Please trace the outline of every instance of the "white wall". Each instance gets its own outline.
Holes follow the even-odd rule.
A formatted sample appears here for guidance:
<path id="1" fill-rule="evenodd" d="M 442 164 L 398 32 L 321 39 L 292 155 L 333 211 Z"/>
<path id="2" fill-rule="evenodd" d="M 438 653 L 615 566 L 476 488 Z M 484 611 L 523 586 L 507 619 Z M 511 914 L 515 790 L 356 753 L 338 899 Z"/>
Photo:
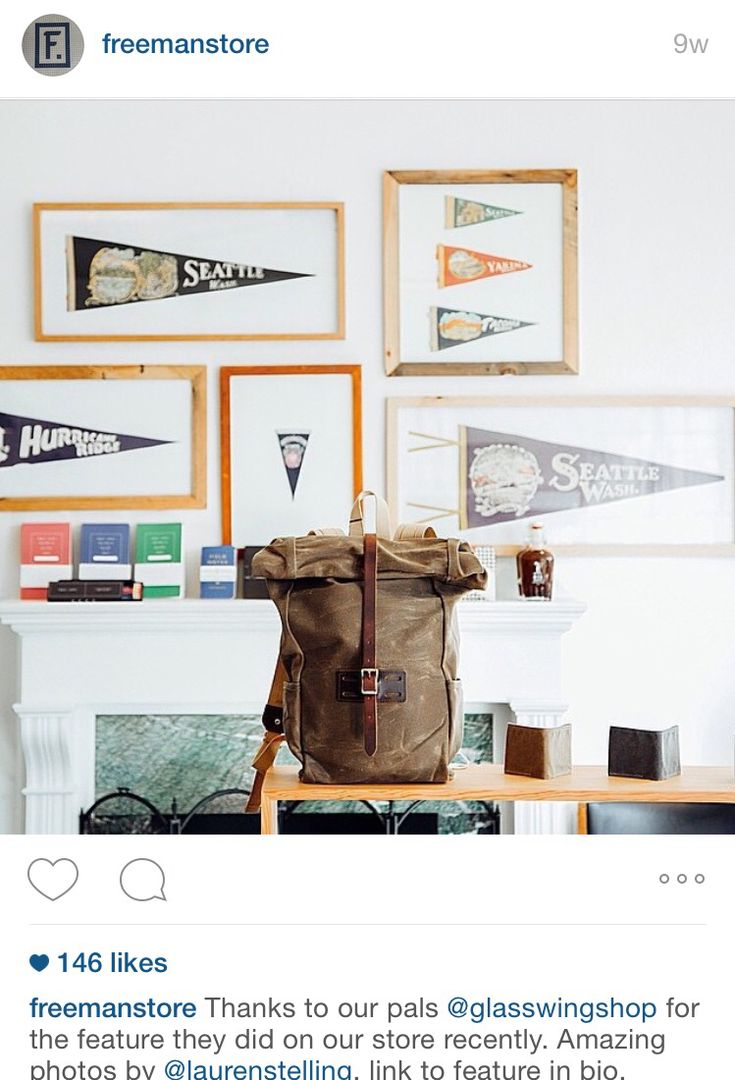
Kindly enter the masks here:
<path id="1" fill-rule="evenodd" d="M 733 286 L 735 282 L 735 151 L 733 102 L 279 102 L 75 102 L 0 103 L 0 233 L 4 272 L 0 303 L 0 363 L 196 362 L 210 365 L 209 508 L 185 514 L 192 574 L 198 546 L 219 540 L 216 369 L 222 364 L 277 361 L 360 362 L 364 366 L 365 480 L 383 486 L 383 403 L 386 396 L 425 393 L 735 393 Z M 347 206 L 347 337 L 344 342 L 37 344 L 32 334 L 31 205 L 34 200 L 124 201 L 168 199 L 341 199 Z M 581 375 L 577 377 L 386 379 L 382 373 L 380 172 L 388 168 L 517 168 L 575 166 L 580 172 Z M 735 613 L 735 561 L 724 559 L 562 559 L 559 569 L 559 588 L 589 603 L 589 611 L 566 645 L 567 685 L 578 762 L 604 761 L 608 723 L 681 724 L 683 752 L 688 763 L 731 763 L 735 720 L 735 666 L 732 660 Z M 15 646 L 5 630 L 0 643 L 0 832 L 21 828 L 20 754 L 10 705 L 14 697 Z M 0 596 L 17 595 L 18 514 L 0 517 Z M 116 516 L 135 522 L 141 515 L 131 512 Z"/>

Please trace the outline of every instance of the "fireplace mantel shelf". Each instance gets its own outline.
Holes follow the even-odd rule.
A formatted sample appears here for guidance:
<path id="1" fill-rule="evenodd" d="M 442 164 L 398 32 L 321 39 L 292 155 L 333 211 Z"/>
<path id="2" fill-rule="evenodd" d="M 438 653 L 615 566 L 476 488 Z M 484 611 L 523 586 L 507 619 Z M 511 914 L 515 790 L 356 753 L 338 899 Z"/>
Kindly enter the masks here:
<path id="1" fill-rule="evenodd" d="M 95 727 L 97 715 L 259 715 L 267 698 L 278 649 L 280 625 L 275 606 L 265 600 L 219 601 L 191 599 L 87 604 L 0 600 L 0 622 L 18 637 L 18 676 L 14 709 L 19 721 L 26 768 L 26 832 L 59 833 L 75 831 L 79 808 L 89 806 L 95 797 Z M 520 723 L 551 725 L 562 723 L 566 711 L 562 679 L 562 639 L 586 610 L 584 603 L 562 599 L 551 602 L 461 602 L 458 609 L 461 635 L 460 673 L 468 708 L 506 703 Z M 516 831 L 569 830 L 533 810 L 533 803 L 516 813 Z"/>
<path id="2" fill-rule="evenodd" d="M 61 631 L 78 632 L 113 631 L 117 633 L 160 631 L 168 633 L 187 632 L 267 630 L 278 626 L 276 608 L 267 601 L 255 600 L 226 601 L 216 600 L 184 599 L 105 603 L 49 603 L 36 601 L 0 600 L 0 624 L 7 625 L 21 637 L 33 634 L 55 634 Z M 495 602 L 464 602 L 458 607 L 462 633 L 525 632 L 558 634 L 567 632 L 586 609 L 583 603 L 571 599 L 546 602 L 499 601 Z"/>

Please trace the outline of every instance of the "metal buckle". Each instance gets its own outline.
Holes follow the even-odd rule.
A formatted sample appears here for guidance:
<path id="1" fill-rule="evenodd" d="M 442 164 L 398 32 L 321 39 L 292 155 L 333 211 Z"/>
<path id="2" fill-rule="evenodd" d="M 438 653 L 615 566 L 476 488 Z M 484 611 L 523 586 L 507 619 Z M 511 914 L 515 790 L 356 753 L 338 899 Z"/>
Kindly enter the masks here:
<path id="1" fill-rule="evenodd" d="M 379 670 L 376 668 L 362 668 L 360 673 L 361 675 L 361 693 L 365 696 L 378 696 L 378 686 Z M 373 680 L 374 689 L 367 689 L 365 684 L 367 679 Z"/>

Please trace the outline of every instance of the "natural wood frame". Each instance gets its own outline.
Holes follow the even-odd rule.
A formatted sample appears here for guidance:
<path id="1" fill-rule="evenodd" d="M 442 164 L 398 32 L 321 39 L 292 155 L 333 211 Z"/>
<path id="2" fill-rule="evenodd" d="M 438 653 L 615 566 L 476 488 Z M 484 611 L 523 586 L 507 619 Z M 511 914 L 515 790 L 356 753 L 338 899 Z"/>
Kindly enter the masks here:
<path id="1" fill-rule="evenodd" d="M 191 492 L 187 495 L 172 495 L 76 496 L 71 494 L 62 496 L 0 497 L 0 511 L 116 509 L 201 509 L 207 506 L 206 493 L 206 393 L 207 371 L 205 366 L 185 365 L 140 365 L 8 366 L 0 367 L 0 388 L 3 381 L 76 380 L 189 380 L 192 390 L 191 429 Z"/>
<path id="2" fill-rule="evenodd" d="M 231 405 L 230 382 L 232 377 L 254 375 L 290 375 L 341 374 L 350 376 L 352 383 L 352 444 L 353 466 L 353 498 L 358 495 L 363 486 L 362 427 L 362 370 L 360 365 L 308 365 L 291 365 L 225 366 L 220 369 L 220 442 L 221 460 L 220 464 L 222 520 L 222 544 L 230 544 L 232 539 L 231 444 Z"/>
<path id="3" fill-rule="evenodd" d="M 196 202 L 146 202 L 34 203 L 33 210 L 34 319 L 35 340 L 47 342 L 62 341 L 104 341 L 108 342 L 131 341 L 229 341 L 252 340 L 339 340 L 346 338 L 344 208 L 343 202 L 317 201 L 289 202 Z M 248 334 L 47 334 L 43 332 L 42 281 L 41 214 L 51 211 L 173 210 L 248 210 L 252 209 L 272 210 L 293 209 L 312 209 L 333 210 L 336 216 L 337 230 L 337 329 L 333 332 L 320 333 Z"/>
<path id="4" fill-rule="evenodd" d="M 401 170 L 384 172 L 383 181 L 383 256 L 384 353 L 386 374 L 402 376 L 445 375 L 578 374 L 577 209 L 577 171 L 573 169 L 539 169 L 535 170 Z M 563 235 L 563 354 L 560 360 L 542 361 L 448 362 L 444 361 L 404 362 L 400 354 L 399 188 L 401 184 L 481 184 L 559 183 L 562 187 Z"/>
<path id="5" fill-rule="evenodd" d="M 531 396 L 501 397 L 460 395 L 448 396 L 399 397 L 386 399 L 386 488 L 391 511 L 396 514 L 398 501 L 398 414 L 402 407 L 424 408 L 466 406 L 511 407 L 533 407 L 658 406 L 725 407 L 731 410 L 735 429 L 735 396 L 669 395 L 556 396 L 552 397 Z M 553 545 L 555 553 L 572 556 L 735 556 L 735 517 L 733 523 L 733 542 L 722 544 L 593 544 Z M 495 545 L 497 556 L 515 556 L 522 545 Z M 735 459 L 732 472 L 735 478 Z"/>

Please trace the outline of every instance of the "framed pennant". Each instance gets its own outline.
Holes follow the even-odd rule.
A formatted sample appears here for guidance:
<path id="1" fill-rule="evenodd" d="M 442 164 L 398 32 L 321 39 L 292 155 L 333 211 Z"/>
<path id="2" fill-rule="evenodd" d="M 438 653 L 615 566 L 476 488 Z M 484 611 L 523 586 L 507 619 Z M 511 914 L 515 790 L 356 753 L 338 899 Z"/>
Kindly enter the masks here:
<path id="1" fill-rule="evenodd" d="M 338 339 L 345 336 L 344 285 L 344 205 L 326 202 L 236 203 L 43 203 L 34 205 L 35 323 L 36 340 L 50 341 Z"/>
<path id="2" fill-rule="evenodd" d="M 0 367 L 0 510 L 128 509 L 203 508 L 206 504 L 206 368 L 199 366 L 146 365 L 124 366 L 16 366 Z"/>
<path id="3" fill-rule="evenodd" d="M 315 528 L 344 527 L 352 501 L 362 487 L 361 368 L 357 365 L 223 367 L 220 372 L 222 542 L 243 548 L 268 544 L 275 536 L 302 535 Z"/>
<path id="4" fill-rule="evenodd" d="M 438 532 L 494 546 L 499 554 L 513 554 L 526 540 L 531 521 L 543 521 L 552 548 L 574 554 L 735 554 L 735 398 L 464 398 L 391 398 L 388 403 L 388 491 L 395 520 L 431 523 Z"/>
<path id="5" fill-rule="evenodd" d="M 577 374 L 577 173 L 573 169 L 498 171 L 397 171 L 384 173 L 384 284 L 385 362 L 388 375 Z"/>

